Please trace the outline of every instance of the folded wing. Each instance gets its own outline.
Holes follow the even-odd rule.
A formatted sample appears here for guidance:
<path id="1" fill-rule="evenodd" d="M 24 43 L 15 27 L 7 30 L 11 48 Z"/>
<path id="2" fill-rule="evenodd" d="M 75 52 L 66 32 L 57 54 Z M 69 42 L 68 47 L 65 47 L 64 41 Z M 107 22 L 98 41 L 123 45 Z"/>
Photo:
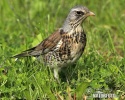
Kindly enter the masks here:
<path id="1" fill-rule="evenodd" d="M 25 51 L 24 51 L 21 53 L 14 56 L 13 57 L 19 58 L 20 57 L 35 56 L 43 55 L 47 53 L 52 50 L 53 50 L 53 49 L 57 44 L 61 38 L 60 30 L 57 31 L 41 42 L 41 43 L 34 47 Z"/>

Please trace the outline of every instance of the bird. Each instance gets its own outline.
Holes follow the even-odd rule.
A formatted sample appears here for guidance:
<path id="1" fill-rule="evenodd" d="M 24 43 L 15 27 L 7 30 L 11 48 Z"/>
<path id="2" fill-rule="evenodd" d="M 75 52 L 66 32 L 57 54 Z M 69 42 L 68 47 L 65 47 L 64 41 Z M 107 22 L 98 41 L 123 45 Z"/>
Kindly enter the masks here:
<path id="1" fill-rule="evenodd" d="M 80 5 L 72 8 L 69 12 L 69 13 L 66 18 L 61 28 L 58 29 L 54 32 L 52 34 L 37 45 L 34 47 L 24 51 L 19 54 L 18 54 L 12 57 L 18 58 L 23 57 L 27 57 L 31 56 L 35 57 L 40 60 L 47 66 L 53 69 L 54 75 L 54 76 L 58 81 L 59 77 L 59 71 L 64 67 L 68 67 L 69 64 L 73 64 L 77 62 L 78 60 L 82 55 L 84 51 L 86 44 L 87 40 L 86 38 L 86 34 L 82 26 L 83 23 L 86 18 L 90 16 L 94 16 L 96 15 L 87 8 L 87 7 Z"/>

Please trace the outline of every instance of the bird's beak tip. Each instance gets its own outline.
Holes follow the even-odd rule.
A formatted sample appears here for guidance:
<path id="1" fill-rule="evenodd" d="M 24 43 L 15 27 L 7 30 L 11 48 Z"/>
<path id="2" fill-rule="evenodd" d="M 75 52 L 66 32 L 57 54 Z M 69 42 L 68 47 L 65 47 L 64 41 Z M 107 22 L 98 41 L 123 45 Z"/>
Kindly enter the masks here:
<path id="1" fill-rule="evenodd" d="M 95 14 L 94 13 L 90 11 L 89 14 L 89 16 L 95 16 Z"/>

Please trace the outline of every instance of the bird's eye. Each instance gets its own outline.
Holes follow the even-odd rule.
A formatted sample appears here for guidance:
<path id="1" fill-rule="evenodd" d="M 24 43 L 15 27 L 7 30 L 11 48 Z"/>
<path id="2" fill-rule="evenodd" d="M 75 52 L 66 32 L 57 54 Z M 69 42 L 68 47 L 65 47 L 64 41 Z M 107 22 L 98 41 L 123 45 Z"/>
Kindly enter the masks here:
<path id="1" fill-rule="evenodd" d="M 84 15 L 84 12 L 80 11 L 75 12 L 78 14 L 76 15 Z"/>

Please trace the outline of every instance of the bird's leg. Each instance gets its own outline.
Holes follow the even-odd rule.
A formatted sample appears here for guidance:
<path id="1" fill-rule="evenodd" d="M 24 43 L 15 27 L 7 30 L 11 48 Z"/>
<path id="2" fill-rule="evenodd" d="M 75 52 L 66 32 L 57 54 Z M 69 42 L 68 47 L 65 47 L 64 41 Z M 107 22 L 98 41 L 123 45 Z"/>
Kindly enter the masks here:
<path id="1" fill-rule="evenodd" d="M 55 79 L 59 82 L 57 83 L 61 83 L 59 81 L 59 75 L 58 71 L 59 73 L 59 68 L 54 68 L 54 75 Z"/>

